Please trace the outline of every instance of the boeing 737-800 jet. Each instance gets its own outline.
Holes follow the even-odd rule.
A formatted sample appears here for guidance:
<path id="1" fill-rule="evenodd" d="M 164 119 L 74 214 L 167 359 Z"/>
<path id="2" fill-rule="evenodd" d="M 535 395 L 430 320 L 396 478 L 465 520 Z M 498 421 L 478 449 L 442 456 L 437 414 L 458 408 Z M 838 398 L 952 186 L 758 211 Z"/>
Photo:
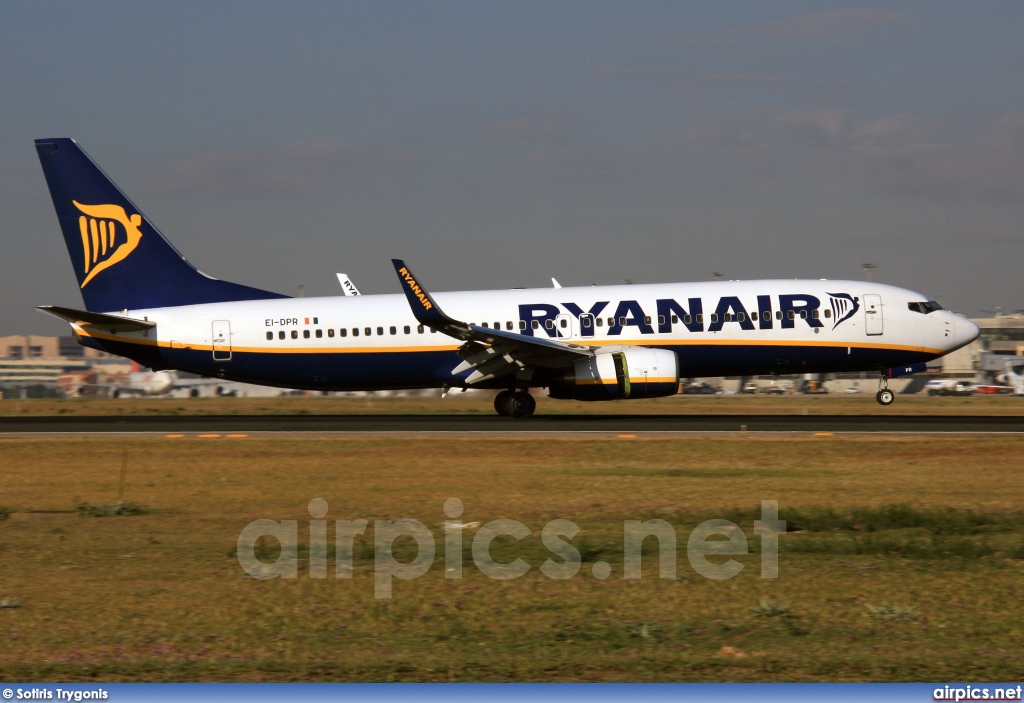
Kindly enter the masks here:
<path id="1" fill-rule="evenodd" d="M 431 293 L 401 260 L 392 260 L 404 294 L 296 298 L 215 279 L 197 270 L 170 244 L 71 138 L 37 139 L 36 147 L 84 300 L 85 310 L 45 305 L 42 309 L 68 321 L 81 344 L 127 357 L 154 369 L 176 369 L 218 378 L 281 387 L 329 391 L 437 388 L 496 388 L 495 408 L 500 415 L 527 417 L 536 409 L 530 388 L 547 388 L 551 398 L 586 400 L 649 398 L 676 394 L 679 377 L 868 371 L 880 374 L 879 402 L 888 406 L 894 399 L 885 379 L 924 370 L 924 363 L 970 343 L 980 334 L 977 325 L 911 290 L 858 281 L 794 280 L 729 281 Z"/>

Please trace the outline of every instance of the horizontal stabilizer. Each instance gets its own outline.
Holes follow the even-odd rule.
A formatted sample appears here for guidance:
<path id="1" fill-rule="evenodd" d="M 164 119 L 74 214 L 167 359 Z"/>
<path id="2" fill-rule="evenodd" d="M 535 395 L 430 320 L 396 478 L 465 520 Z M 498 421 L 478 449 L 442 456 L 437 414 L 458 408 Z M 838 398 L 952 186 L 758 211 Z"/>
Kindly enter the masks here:
<path id="1" fill-rule="evenodd" d="M 114 329 L 120 332 L 144 331 L 155 327 L 157 323 L 146 320 L 141 320 L 106 314 L 83 311 L 57 306 L 39 306 L 38 309 L 74 324 L 82 324 Z"/>

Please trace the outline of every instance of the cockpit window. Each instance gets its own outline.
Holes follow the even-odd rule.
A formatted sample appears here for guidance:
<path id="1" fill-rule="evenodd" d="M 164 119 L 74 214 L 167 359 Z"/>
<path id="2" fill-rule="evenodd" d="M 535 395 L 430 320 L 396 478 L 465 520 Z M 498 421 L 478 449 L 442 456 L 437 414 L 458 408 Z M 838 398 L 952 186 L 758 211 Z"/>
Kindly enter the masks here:
<path id="1" fill-rule="evenodd" d="M 927 314 L 944 309 L 936 301 L 927 301 L 925 302 L 912 302 L 908 303 L 909 310 L 923 314 Z"/>

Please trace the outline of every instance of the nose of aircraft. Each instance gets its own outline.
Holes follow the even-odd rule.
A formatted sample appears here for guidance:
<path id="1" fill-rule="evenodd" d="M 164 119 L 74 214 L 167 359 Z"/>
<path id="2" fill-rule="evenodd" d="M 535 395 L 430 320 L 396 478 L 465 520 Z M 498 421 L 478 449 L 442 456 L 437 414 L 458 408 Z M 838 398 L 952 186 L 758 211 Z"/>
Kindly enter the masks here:
<path id="1" fill-rule="evenodd" d="M 967 318 L 956 314 L 954 324 L 954 337 L 957 348 L 964 346 L 971 343 L 980 336 L 980 329 L 977 324 Z"/>

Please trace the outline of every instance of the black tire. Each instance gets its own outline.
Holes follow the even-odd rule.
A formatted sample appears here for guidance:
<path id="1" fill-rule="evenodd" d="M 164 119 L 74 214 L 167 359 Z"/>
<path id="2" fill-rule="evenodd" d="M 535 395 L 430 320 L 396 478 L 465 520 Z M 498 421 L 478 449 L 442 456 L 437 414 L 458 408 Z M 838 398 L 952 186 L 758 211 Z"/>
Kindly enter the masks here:
<path id="1" fill-rule="evenodd" d="M 513 394 L 513 390 L 504 390 L 497 394 L 494 399 L 494 408 L 498 415 L 504 417 L 510 416 L 508 404 Z"/>
<path id="2" fill-rule="evenodd" d="M 536 403 L 531 394 L 526 391 L 516 391 L 511 397 L 507 404 L 507 408 L 511 417 L 519 419 L 532 416 L 536 408 Z"/>
<path id="3" fill-rule="evenodd" d="M 878 403 L 884 406 L 890 406 L 895 400 L 894 393 L 888 389 L 881 389 L 876 395 L 876 399 Z"/>

